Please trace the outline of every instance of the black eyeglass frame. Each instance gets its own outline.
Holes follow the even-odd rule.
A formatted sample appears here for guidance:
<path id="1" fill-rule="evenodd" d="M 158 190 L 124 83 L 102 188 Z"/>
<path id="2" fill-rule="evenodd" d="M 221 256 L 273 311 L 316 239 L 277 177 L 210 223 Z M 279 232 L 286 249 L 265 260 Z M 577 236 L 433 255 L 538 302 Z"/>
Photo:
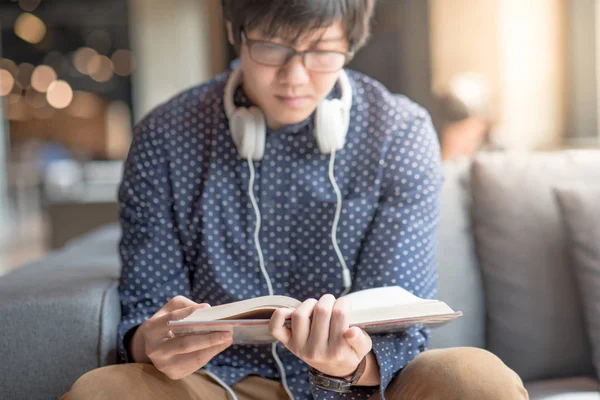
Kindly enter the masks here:
<path id="1" fill-rule="evenodd" d="M 302 60 L 304 67 L 313 72 L 328 73 L 333 73 L 343 69 L 354 56 L 354 52 L 343 52 L 332 50 L 314 50 L 298 51 L 291 47 L 268 41 L 256 40 L 247 38 L 243 28 L 240 31 L 241 42 L 248 47 L 248 52 L 252 60 L 262 65 L 274 67 L 280 67 L 286 64 L 296 56 L 300 56 Z M 326 54 L 329 53 L 333 53 L 343 55 L 345 59 L 343 65 L 339 68 L 332 70 L 317 70 L 311 69 L 306 66 L 305 56 L 308 54 Z M 271 64 L 258 61 L 252 56 L 252 46 L 256 44 L 262 44 L 277 47 L 288 50 L 289 55 L 281 64 Z"/>

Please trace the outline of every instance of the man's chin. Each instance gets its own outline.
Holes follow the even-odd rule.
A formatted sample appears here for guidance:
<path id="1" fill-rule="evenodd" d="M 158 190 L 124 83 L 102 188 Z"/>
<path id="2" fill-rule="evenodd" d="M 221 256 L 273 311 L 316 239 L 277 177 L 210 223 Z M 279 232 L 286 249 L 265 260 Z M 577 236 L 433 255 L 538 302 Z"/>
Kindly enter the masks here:
<path id="1" fill-rule="evenodd" d="M 275 126 L 282 127 L 286 126 L 293 125 L 300 123 L 307 119 L 312 113 L 296 113 L 285 115 L 278 114 L 274 124 Z"/>

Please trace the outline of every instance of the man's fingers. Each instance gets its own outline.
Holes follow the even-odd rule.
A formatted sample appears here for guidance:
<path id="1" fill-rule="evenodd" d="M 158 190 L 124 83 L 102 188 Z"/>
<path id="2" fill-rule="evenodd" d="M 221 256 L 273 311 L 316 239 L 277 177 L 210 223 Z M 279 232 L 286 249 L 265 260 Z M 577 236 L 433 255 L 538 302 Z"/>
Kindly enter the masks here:
<path id="1" fill-rule="evenodd" d="M 182 308 L 169 312 L 157 317 L 153 317 L 148 323 L 150 325 L 150 329 L 155 330 L 164 331 L 165 338 L 170 328 L 167 324 L 170 321 L 175 321 L 180 320 L 188 316 L 198 309 L 206 308 L 211 307 L 207 304 L 198 304 L 196 303 L 193 305 Z"/>
<path id="2" fill-rule="evenodd" d="M 341 297 L 335 301 L 332 312 L 329 330 L 329 345 L 335 347 L 343 343 L 344 339 L 343 335 L 349 328 L 349 317 L 351 310 L 351 301 L 345 297 Z"/>
<path id="3" fill-rule="evenodd" d="M 317 300 L 312 298 L 304 301 L 294 312 L 291 317 L 291 325 L 292 335 L 291 339 L 293 347 L 297 349 L 303 348 L 308 338 L 311 327 L 311 318 L 314 308 L 317 303 Z"/>
<path id="4" fill-rule="evenodd" d="M 324 294 L 319 300 L 313 310 L 312 317 L 312 321 L 308 340 L 310 348 L 315 349 L 326 347 L 328 345 L 330 326 L 332 314 L 332 310 L 336 300 L 334 296 L 330 294 Z"/>
<path id="5" fill-rule="evenodd" d="M 351 346 L 358 357 L 363 357 L 371 351 L 372 347 L 372 340 L 368 334 L 358 327 L 352 327 L 348 329 L 344 335 L 344 338 L 349 345 Z"/>
<path id="6" fill-rule="evenodd" d="M 269 330 L 274 337 L 278 340 L 285 346 L 288 344 L 292 334 L 291 329 L 286 326 L 286 320 L 293 314 L 294 310 L 292 309 L 279 309 L 274 312 L 271 318 L 269 324 Z"/>
<path id="7" fill-rule="evenodd" d="M 211 333 L 207 333 L 195 335 L 189 335 L 177 337 L 165 341 L 156 349 L 163 355 L 169 357 L 175 355 L 192 353 L 201 350 L 231 342 L 232 336 L 232 332 L 213 332 Z"/>
<path id="8" fill-rule="evenodd" d="M 158 317 L 178 309 L 184 308 L 196 305 L 198 305 L 198 303 L 191 300 L 183 296 L 175 296 L 168 301 L 154 316 Z"/>

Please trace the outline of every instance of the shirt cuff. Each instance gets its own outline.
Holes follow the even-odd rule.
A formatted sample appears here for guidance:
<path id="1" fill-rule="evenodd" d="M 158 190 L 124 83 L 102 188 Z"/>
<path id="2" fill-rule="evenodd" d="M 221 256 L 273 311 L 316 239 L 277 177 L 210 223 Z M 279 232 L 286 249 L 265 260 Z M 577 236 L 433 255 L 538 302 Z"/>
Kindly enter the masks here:
<path id="1" fill-rule="evenodd" d="M 402 333 L 396 333 L 381 335 L 372 335 L 372 349 L 377 359 L 381 379 L 379 389 L 381 393 L 381 400 L 385 400 L 385 391 L 390 383 L 401 370 L 421 352 L 426 350 L 429 329 L 423 329 L 411 328 Z"/>
<path id="2" fill-rule="evenodd" d="M 119 326 L 118 334 L 117 353 L 117 363 L 122 364 L 135 362 L 127 350 L 128 343 L 131 339 L 136 329 L 140 326 L 142 322 L 137 318 L 134 319 L 122 320 Z"/>

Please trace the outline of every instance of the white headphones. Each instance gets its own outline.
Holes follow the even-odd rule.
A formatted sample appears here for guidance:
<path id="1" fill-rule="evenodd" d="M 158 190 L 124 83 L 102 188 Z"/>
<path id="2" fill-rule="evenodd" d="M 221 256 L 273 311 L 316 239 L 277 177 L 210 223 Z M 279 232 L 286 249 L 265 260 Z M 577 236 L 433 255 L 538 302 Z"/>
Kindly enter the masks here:
<path id="1" fill-rule="evenodd" d="M 237 108 L 234 103 L 234 92 L 240 85 L 243 79 L 241 69 L 237 68 L 231 73 L 226 86 L 224 96 L 224 105 L 233 139 L 240 155 L 243 159 L 262 160 L 264 153 L 266 134 L 266 124 L 264 114 L 260 108 L 253 106 L 248 108 L 242 107 Z M 348 77 L 344 70 L 340 70 L 338 82 L 341 89 L 341 99 L 323 100 L 316 109 L 314 134 L 321 153 L 326 154 L 342 149 L 344 145 L 349 123 L 349 116 L 352 103 L 352 91 Z"/>
<path id="2" fill-rule="evenodd" d="M 241 70 L 238 68 L 232 72 L 226 85 L 224 96 L 224 105 L 233 139 L 240 156 L 247 160 L 250 173 L 250 177 L 248 185 L 250 198 L 256 217 L 256 224 L 254 234 L 255 245 L 259 259 L 259 264 L 266 281 L 269 294 L 274 295 L 271 280 L 265 267 L 263 252 L 259 238 L 261 223 L 261 214 L 253 191 L 255 176 L 253 160 L 262 160 L 264 153 L 266 134 L 266 124 L 264 115 L 260 108 L 253 106 L 248 108 L 242 107 L 236 108 L 233 100 L 235 91 L 242 81 Z M 337 203 L 331 234 L 332 243 L 341 266 L 344 289 L 342 296 L 348 293 L 351 287 L 351 275 L 339 248 L 336 233 L 342 206 L 342 195 L 334 176 L 335 152 L 343 148 L 349 125 L 349 118 L 352 101 L 352 91 L 348 77 L 345 71 L 341 70 L 338 81 L 341 89 L 341 99 L 323 100 L 316 109 L 314 133 L 321 153 L 330 154 L 329 173 L 329 179 L 336 193 Z M 272 348 L 275 356 L 275 347 Z"/>

